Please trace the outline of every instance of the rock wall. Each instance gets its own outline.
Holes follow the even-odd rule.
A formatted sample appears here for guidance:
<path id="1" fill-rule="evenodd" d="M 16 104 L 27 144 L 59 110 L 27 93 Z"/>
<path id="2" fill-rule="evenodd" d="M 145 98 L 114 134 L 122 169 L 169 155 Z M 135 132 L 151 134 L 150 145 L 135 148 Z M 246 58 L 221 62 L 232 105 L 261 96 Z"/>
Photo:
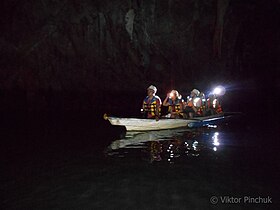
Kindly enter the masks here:
<path id="1" fill-rule="evenodd" d="M 18 95 L 23 98 L 27 107 L 44 107 L 48 97 L 56 95 L 57 98 L 74 99 L 80 101 L 87 100 L 90 105 L 101 95 L 100 91 L 122 93 L 138 92 L 145 89 L 150 83 L 155 84 L 163 92 L 171 88 L 188 91 L 195 86 L 202 89 L 217 83 L 225 83 L 235 81 L 252 80 L 254 84 L 264 80 L 263 86 L 279 83 L 275 69 L 279 66 L 279 1 L 273 0 L 268 2 L 263 0 L 228 0 L 224 1 L 216 0 L 192 0 L 188 1 L 170 0 L 133 0 L 103 1 L 83 0 L 78 1 L 70 0 L 23 1 L 12 0 L 4 2 L 1 8 L 0 65 L 0 94 L 5 98 L 14 98 L 13 94 Z M 42 105 L 33 105 L 37 103 Z"/>

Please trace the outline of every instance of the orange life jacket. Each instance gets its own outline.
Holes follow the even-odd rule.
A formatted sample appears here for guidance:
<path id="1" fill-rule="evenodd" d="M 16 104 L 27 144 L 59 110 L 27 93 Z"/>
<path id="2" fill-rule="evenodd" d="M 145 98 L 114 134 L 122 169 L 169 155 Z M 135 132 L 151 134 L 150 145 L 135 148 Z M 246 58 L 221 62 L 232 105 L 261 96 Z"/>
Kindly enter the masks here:
<path id="1" fill-rule="evenodd" d="M 207 107 L 208 109 L 212 109 L 217 113 L 221 113 L 223 112 L 222 109 L 220 102 L 219 103 L 218 99 L 210 100 L 208 97 L 207 102 Z"/>
<path id="2" fill-rule="evenodd" d="M 191 107 L 195 107 L 197 109 L 196 114 L 201 115 L 203 114 L 203 109 L 202 102 L 200 97 L 196 97 L 194 98 L 189 98 L 187 102 L 187 106 Z M 200 104 L 197 102 L 201 101 Z"/>

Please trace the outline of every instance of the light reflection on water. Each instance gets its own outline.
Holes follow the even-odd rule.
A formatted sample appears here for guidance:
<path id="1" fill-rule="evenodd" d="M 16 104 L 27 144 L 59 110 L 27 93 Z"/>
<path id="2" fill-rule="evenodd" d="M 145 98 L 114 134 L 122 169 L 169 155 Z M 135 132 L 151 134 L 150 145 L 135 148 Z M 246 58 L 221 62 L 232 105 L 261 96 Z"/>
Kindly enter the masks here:
<path id="1" fill-rule="evenodd" d="M 211 153 L 217 153 L 221 148 L 222 140 L 216 127 L 197 129 L 196 130 L 190 129 L 177 129 L 157 131 L 141 132 L 127 132 L 125 138 L 116 140 L 111 143 L 108 148 L 107 153 L 109 157 L 116 158 L 128 158 L 132 156 L 135 157 L 140 158 L 144 157 L 144 159 L 150 162 L 158 161 L 171 163 L 175 163 L 178 161 L 183 161 L 192 158 L 198 158 L 199 156 Z"/>

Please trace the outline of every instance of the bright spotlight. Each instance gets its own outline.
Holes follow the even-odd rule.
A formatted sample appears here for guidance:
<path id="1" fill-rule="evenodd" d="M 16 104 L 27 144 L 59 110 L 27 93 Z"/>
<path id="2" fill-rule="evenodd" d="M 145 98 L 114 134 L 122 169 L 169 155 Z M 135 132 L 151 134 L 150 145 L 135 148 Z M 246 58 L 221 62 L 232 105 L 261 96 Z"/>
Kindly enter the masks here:
<path id="1" fill-rule="evenodd" d="M 226 91 L 224 87 L 222 86 L 218 86 L 213 90 L 213 94 L 218 95 L 224 95 Z"/>

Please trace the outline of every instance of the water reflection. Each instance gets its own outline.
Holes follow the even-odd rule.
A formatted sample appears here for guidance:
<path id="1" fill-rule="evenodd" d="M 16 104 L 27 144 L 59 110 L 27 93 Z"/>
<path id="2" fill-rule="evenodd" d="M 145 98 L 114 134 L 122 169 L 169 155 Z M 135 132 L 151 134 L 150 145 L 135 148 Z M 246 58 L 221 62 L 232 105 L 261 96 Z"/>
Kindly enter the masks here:
<path id="1" fill-rule="evenodd" d="M 206 128 L 194 130 L 188 129 L 178 129 L 158 131 L 142 132 L 127 132 L 125 138 L 116 140 L 112 142 L 108 148 L 107 154 L 113 158 L 122 157 L 131 157 L 131 156 L 144 159 L 152 163 L 161 161 L 163 162 L 174 163 L 177 161 L 184 161 L 191 158 L 196 158 L 209 152 L 217 152 L 220 145 L 219 133 L 216 129 L 211 127 L 212 128 Z"/>

